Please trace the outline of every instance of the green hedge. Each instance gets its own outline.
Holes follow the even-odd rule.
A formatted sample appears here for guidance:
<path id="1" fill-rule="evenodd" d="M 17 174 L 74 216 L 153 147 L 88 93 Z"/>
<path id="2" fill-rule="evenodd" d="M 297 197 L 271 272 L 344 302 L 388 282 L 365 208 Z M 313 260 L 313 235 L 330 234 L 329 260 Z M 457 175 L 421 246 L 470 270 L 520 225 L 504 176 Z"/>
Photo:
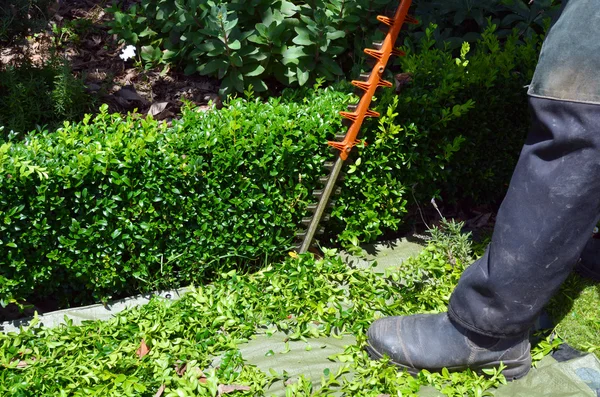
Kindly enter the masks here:
<path id="1" fill-rule="evenodd" d="M 87 302 L 136 291 L 206 281 L 216 269 L 253 267 L 282 256 L 292 247 L 293 235 L 321 175 L 324 161 L 334 159 L 323 142 L 342 130 L 339 112 L 352 98 L 346 87 L 287 92 L 266 102 L 251 98 L 231 100 L 221 111 L 198 112 L 190 108 L 170 127 L 152 120 L 107 114 L 105 107 L 93 120 L 89 115 L 81 124 L 67 124 L 56 132 L 31 133 L 21 142 L 6 143 L 0 147 L 0 295 L 4 302 L 14 298 L 53 296 L 74 302 Z M 400 60 L 403 69 L 413 74 L 413 81 L 398 97 L 388 89 L 376 103 L 384 116 L 365 125 L 367 146 L 360 145 L 356 162 L 348 168 L 345 185 L 333 211 L 333 220 L 327 227 L 335 242 L 359 244 L 400 226 L 410 200 L 425 200 L 447 191 L 446 198 L 501 196 L 528 122 L 527 118 L 506 117 L 506 112 L 523 112 L 524 91 L 520 88 L 533 68 L 538 43 L 518 44 L 515 38 L 501 47 L 490 28 L 472 56 L 465 45 L 458 60 L 448 51 L 435 49 L 431 28 L 417 52 Z M 509 132 L 492 130 L 493 124 L 512 127 Z M 494 144 L 494 156 L 480 149 Z M 509 165 L 495 167 L 490 177 L 490 166 L 502 162 Z M 463 116 L 476 112 L 477 119 Z"/>
<path id="2" fill-rule="evenodd" d="M 28 135 L 22 143 L 4 143 L 0 149 L 0 191 L 1 237 L 0 290 L 3 297 L 12 295 L 20 297 L 55 295 L 84 301 L 109 297 L 113 294 L 167 286 L 186 281 L 202 281 L 207 269 L 228 265 L 244 267 L 262 262 L 272 255 L 278 255 L 290 247 L 294 229 L 303 213 L 307 197 L 327 153 L 322 142 L 340 130 L 340 120 L 336 113 L 347 99 L 347 94 L 328 90 L 313 94 L 309 104 L 272 98 L 267 104 L 256 100 L 234 100 L 221 111 L 197 112 L 188 108 L 171 129 L 153 120 L 107 114 L 106 105 L 92 120 L 89 116 L 80 124 L 68 124 L 54 133 L 45 132 Z"/>
<path id="3" fill-rule="evenodd" d="M 495 203 L 503 196 L 528 129 L 529 119 L 524 85 L 528 84 L 534 70 L 541 42 L 538 36 L 521 43 L 515 33 L 501 44 L 495 35 L 495 28 L 492 24 L 483 34 L 474 51 L 464 44 L 459 58 L 454 58 L 451 51 L 436 48 L 434 27 L 429 28 L 416 50 L 397 61 L 403 71 L 412 74 L 412 81 L 398 96 L 390 90 L 382 92 L 376 108 L 383 116 L 366 126 L 364 139 L 371 144 L 359 148 L 360 164 L 356 171 L 348 175 L 339 204 L 334 211 L 336 218 L 344 221 L 336 228 L 341 240 L 356 243 L 373 240 L 388 230 L 397 230 L 403 223 L 407 204 L 416 200 L 426 204 L 434 197 L 440 197 L 449 202 L 470 200 L 476 204 Z"/>

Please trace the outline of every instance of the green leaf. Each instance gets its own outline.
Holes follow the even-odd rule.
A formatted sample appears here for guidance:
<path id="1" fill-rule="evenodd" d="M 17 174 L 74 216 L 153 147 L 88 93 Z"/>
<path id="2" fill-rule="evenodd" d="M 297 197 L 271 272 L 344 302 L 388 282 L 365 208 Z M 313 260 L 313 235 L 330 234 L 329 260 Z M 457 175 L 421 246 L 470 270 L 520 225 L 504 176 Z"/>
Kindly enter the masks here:
<path id="1" fill-rule="evenodd" d="M 264 74 L 265 68 L 261 65 L 255 65 L 257 66 L 252 68 L 254 69 L 250 71 L 244 73 L 245 76 L 250 77 L 255 77 L 261 75 L 263 72 Z"/>
<path id="2" fill-rule="evenodd" d="M 336 75 L 343 75 L 343 71 L 339 65 L 332 59 L 327 56 L 321 56 L 320 61 L 325 67 L 328 70 L 332 73 Z"/>
<path id="3" fill-rule="evenodd" d="M 308 71 L 300 68 L 296 68 L 296 73 L 299 85 L 302 86 L 308 81 L 310 75 Z"/>
<path id="4" fill-rule="evenodd" d="M 297 36 L 292 40 L 294 44 L 295 44 L 303 46 L 309 46 L 314 44 L 314 42 L 312 41 L 310 32 L 305 28 L 301 27 L 296 27 L 295 30 L 297 34 Z"/>
<path id="5" fill-rule="evenodd" d="M 336 31 L 329 32 L 326 34 L 327 38 L 328 39 L 333 41 L 334 40 L 345 37 L 346 33 L 345 32 L 340 30 L 336 30 Z"/>
<path id="6" fill-rule="evenodd" d="M 215 59 L 197 68 L 197 71 L 202 75 L 208 75 L 213 74 L 218 70 L 220 69 L 227 70 L 229 65 L 225 60 L 219 59 Z"/>
<path id="7" fill-rule="evenodd" d="M 303 47 L 297 46 L 291 46 L 285 48 L 282 52 L 282 57 L 283 57 L 282 61 L 284 65 L 291 65 L 289 64 L 298 65 L 299 63 L 299 59 L 307 55 L 303 52 Z"/>

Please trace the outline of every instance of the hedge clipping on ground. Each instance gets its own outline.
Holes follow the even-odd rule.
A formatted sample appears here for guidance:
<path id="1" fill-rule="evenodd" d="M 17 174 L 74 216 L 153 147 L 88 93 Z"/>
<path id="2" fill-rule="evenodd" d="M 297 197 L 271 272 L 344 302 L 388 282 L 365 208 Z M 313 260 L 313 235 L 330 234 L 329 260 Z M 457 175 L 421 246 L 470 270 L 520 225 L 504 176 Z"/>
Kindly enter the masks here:
<path id="1" fill-rule="evenodd" d="M 34 396 L 157 396 L 168 397 L 215 396 L 227 386 L 235 387 L 237 395 L 262 395 L 270 383 L 284 382 L 288 396 L 327 396 L 337 391 L 346 396 L 366 396 L 389 395 L 416 396 L 422 385 L 431 385 L 449 396 L 488 396 L 485 391 L 504 382 L 504 377 L 494 370 L 487 379 L 472 372 L 431 374 L 424 370 L 416 379 L 383 362 L 369 361 L 362 348 L 368 326 L 376 318 L 381 316 L 445 310 L 449 295 L 472 256 L 468 236 L 460 235 L 460 225 L 450 224 L 433 232 L 433 239 L 418 257 L 410 259 L 384 277 L 366 269 L 351 269 L 333 254 L 322 260 L 315 260 L 309 255 L 267 267 L 255 274 L 244 274 L 234 271 L 220 275 L 214 283 L 199 287 L 175 303 L 157 298 L 146 306 L 122 313 L 108 322 L 89 322 L 80 327 L 69 325 L 53 329 L 31 326 L 18 334 L 0 336 L 0 394 L 17 397 Z M 266 373 L 245 362 L 239 352 L 240 345 L 255 333 L 285 331 L 291 340 L 346 334 L 356 335 L 357 344 L 348 347 L 344 353 L 330 359 L 344 363 L 339 371 L 324 374 L 321 388 L 316 388 L 305 378 L 290 382 L 284 373 L 273 371 Z M 543 341 L 534 352 L 537 359 L 551 351 L 552 347 Z M 221 358 L 218 368 L 211 365 L 215 357 Z"/>

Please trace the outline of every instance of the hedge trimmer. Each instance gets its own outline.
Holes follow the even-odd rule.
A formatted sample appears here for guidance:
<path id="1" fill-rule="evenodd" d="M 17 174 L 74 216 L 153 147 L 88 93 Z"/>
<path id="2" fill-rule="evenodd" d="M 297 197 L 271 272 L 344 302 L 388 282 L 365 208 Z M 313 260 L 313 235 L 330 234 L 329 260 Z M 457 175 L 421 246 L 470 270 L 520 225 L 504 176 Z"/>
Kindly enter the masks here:
<path id="1" fill-rule="evenodd" d="M 349 111 L 343 111 L 339 114 L 351 122 L 346 134 L 339 137 L 342 141 L 329 141 L 328 145 L 338 150 L 339 154 L 335 162 L 326 162 L 324 167 L 330 171 L 329 176 L 321 177 L 320 181 L 323 185 L 322 189 L 314 191 L 313 195 L 318 198 L 318 204 L 308 205 L 308 210 L 312 212 L 312 216 L 303 218 L 302 223 L 306 229 L 296 235 L 302 240 L 296 250 L 300 253 L 305 253 L 310 247 L 314 237 L 319 231 L 319 224 L 328 205 L 343 165 L 353 148 L 360 142 L 357 138 L 365 117 L 379 117 L 379 113 L 369 109 L 374 93 L 378 87 L 392 87 L 392 83 L 383 79 L 384 70 L 391 55 L 404 56 L 403 52 L 395 48 L 395 43 L 403 23 L 417 24 L 417 20 L 407 14 L 412 0 L 401 0 L 393 18 L 379 15 L 376 19 L 390 27 L 383 42 L 374 43 L 374 49 L 365 49 L 364 52 L 375 59 L 375 65 L 370 73 L 360 75 L 360 80 L 355 80 L 351 83 L 363 91 L 363 95 L 357 104 L 349 106 Z"/>

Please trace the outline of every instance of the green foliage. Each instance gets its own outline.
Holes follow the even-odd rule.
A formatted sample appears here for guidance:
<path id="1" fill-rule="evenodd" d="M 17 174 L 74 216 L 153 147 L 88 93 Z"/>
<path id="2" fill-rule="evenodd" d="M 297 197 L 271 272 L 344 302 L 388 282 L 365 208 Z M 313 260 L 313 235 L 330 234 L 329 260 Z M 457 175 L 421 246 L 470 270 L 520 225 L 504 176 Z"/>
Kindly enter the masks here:
<path id="1" fill-rule="evenodd" d="M 59 22 L 52 22 L 51 25 L 53 45 L 58 49 L 68 43 L 79 45 L 89 32 L 93 30 L 93 24 L 89 19 L 83 18 L 78 18 L 76 19 L 65 19 Z"/>
<path id="2" fill-rule="evenodd" d="M 32 33 L 45 27 L 48 21 L 48 14 L 50 6 L 56 2 L 53 0 L 3 0 L 0 4 L 0 43 L 9 43 L 16 39 L 23 38 L 28 34 Z"/>
<path id="3" fill-rule="evenodd" d="M 396 230 L 404 220 L 402 216 L 415 201 L 428 203 L 432 197 L 441 197 L 449 201 L 472 199 L 478 204 L 501 199 L 528 129 L 527 103 L 523 86 L 528 83 L 534 68 L 540 41 L 536 36 L 522 44 L 514 33 L 502 45 L 495 36 L 493 24 L 484 33 L 474 52 L 469 55 L 469 46 L 464 44 L 459 58 L 454 58 L 451 51 L 436 48 L 434 26 L 427 30 L 416 51 L 399 60 L 402 70 L 412 75 L 412 81 L 399 96 L 389 90 L 382 92 L 375 108 L 383 115 L 364 128 L 367 145 L 358 145 L 359 161 L 349 169 L 344 185 L 344 192 L 333 212 L 335 217 L 344 221 L 338 229 L 341 239 L 356 244 L 372 240 L 387 230 Z M 355 203 L 361 203 L 358 211 Z"/>
<path id="4" fill-rule="evenodd" d="M 1 275 L 12 282 L 0 286 L 0 295 L 6 302 L 10 297 L 27 298 L 35 292 L 37 297 L 52 295 L 75 302 L 89 302 L 125 293 L 202 281 L 216 269 L 256 266 L 272 256 L 282 256 L 291 245 L 292 236 L 309 200 L 309 191 L 315 187 L 327 149 L 322 143 L 340 129 L 340 121 L 335 112 L 347 101 L 348 94 L 328 90 L 315 92 L 299 102 L 274 98 L 265 104 L 257 100 L 234 99 L 224 110 L 201 113 L 186 108 L 181 120 L 171 128 L 150 119 L 128 116 L 108 115 L 106 105 L 93 119 L 88 115 L 81 124 L 66 124 L 56 132 L 41 131 L 26 136 L 22 142 L 7 142 L 0 149 L 0 214 L 3 220 L 0 226 Z"/>
<path id="5" fill-rule="evenodd" d="M 122 294 L 207 280 L 218 269 L 255 267 L 271 258 L 281 257 L 291 248 L 293 235 L 313 198 L 309 195 L 325 172 L 321 165 L 332 157 L 324 143 L 342 129 L 338 113 L 353 97 L 343 91 L 324 89 L 286 90 L 281 98 L 272 98 L 264 104 L 247 91 L 247 99 L 233 99 L 222 110 L 199 113 L 188 107 L 172 128 L 148 119 L 108 115 L 105 108 L 93 120 L 89 116 L 80 124 L 67 124 L 55 133 L 44 131 L 29 136 L 21 143 L 5 144 L 0 162 L 0 214 L 5 220 L 0 226 L 0 275 L 7 281 L 0 286 L 2 300 L 50 295 L 86 302 Z M 377 102 L 383 117 L 365 126 L 366 142 L 358 147 L 359 158 L 349 167 L 343 188 L 332 211 L 332 221 L 325 225 L 333 242 L 348 245 L 371 241 L 402 224 L 410 203 L 442 196 L 450 200 L 466 196 L 491 200 L 501 198 L 529 120 L 513 116 L 526 111 L 524 93 L 514 93 L 534 67 L 537 41 L 520 44 L 514 36 L 501 46 L 490 28 L 472 56 L 466 44 L 458 58 L 435 46 L 433 27 L 421 42 L 420 50 L 401 59 L 403 69 L 412 74 L 412 82 L 398 97 L 388 89 Z"/>
<path id="6" fill-rule="evenodd" d="M 600 304 L 600 285 L 596 282 L 573 273 L 565 282 L 558 293 L 554 296 L 548 306 L 548 311 L 552 318 L 560 322 L 556 328 L 556 332 L 572 346 L 580 351 L 594 352 L 600 359 L 600 319 L 598 315 L 598 308 Z"/>
<path id="7" fill-rule="evenodd" d="M 458 48 L 465 41 L 474 42 L 481 38 L 481 32 L 485 30 L 491 22 L 498 27 L 497 37 L 505 38 L 516 31 L 519 38 L 527 38 L 544 33 L 547 29 L 549 21 L 557 16 L 560 8 L 561 0 L 538 0 L 532 1 L 520 0 L 427 0 L 425 1 L 416 1 L 415 14 L 421 19 L 424 26 L 434 23 L 441 27 L 436 33 L 436 39 L 438 43 L 448 44 L 453 48 Z M 419 37 L 425 32 L 416 32 L 415 37 Z"/>
<path id="8" fill-rule="evenodd" d="M 438 231 L 423 253 L 383 278 L 368 269 L 352 269 L 331 253 L 325 259 L 316 261 L 309 255 L 268 266 L 253 275 L 232 271 L 221 274 L 215 282 L 197 288 L 174 303 L 156 297 L 146 306 L 125 312 L 106 322 L 87 322 L 80 326 L 67 325 L 53 329 L 32 325 L 17 334 L 0 335 L 0 394 L 15 396 L 105 396 L 152 395 L 165 384 L 164 396 L 215 396 L 219 385 L 247 385 L 250 390 L 238 394 L 262 395 L 271 383 L 284 383 L 288 396 L 327 396 L 338 392 L 345 396 L 390 394 L 415 397 L 422 386 L 432 386 L 449 396 L 480 396 L 489 394 L 490 389 L 506 382 L 500 371 L 489 371 L 486 377 L 467 371 L 456 373 L 445 371 L 435 375 L 423 370 L 416 379 L 383 361 L 369 361 L 363 348 L 368 327 L 373 320 L 382 316 L 444 310 L 448 299 L 447 291 L 452 289 L 465 265 L 461 263 L 451 264 L 447 255 L 447 241 L 464 241 L 450 230 Z M 340 371 L 324 373 L 319 389 L 303 376 L 294 382 L 275 370 L 264 373 L 255 366 L 245 363 L 239 351 L 240 343 L 259 333 L 285 332 L 290 340 L 306 340 L 321 336 L 355 335 L 358 342 L 330 359 L 341 363 Z M 143 339 L 149 348 L 149 354 L 141 358 L 135 355 Z M 218 369 L 212 366 L 215 358 L 221 359 Z M 445 237 L 440 248 L 436 235 Z"/>
<path id="9" fill-rule="evenodd" d="M 56 60 L 52 60 L 41 67 L 36 67 L 25 62 L 17 66 L 7 66 L 4 70 L 0 70 L 0 127 L 4 127 L 3 136 L 5 140 L 10 134 L 20 136 L 41 126 L 46 125 L 53 129 L 65 120 L 76 120 L 82 117 L 85 111 L 90 111 L 91 100 L 85 91 L 83 83 L 80 79 L 74 77 L 70 68 L 67 63 Z"/>
<path id="10" fill-rule="evenodd" d="M 176 64 L 184 68 L 187 73 L 197 72 L 222 79 L 221 93 L 226 94 L 235 91 L 242 92 L 252 84 L 256 92 L 265 91 L 273 77 L 286 86 L 297 85 L 302 86 L 318 77 L 333 81 L 343 75 L 342 64 L 353 65 L 352 59 L 341 55 L 350 48 L 362 47 L 365 35 L 371 37 L 376 30 L 376 11 L 382 11 L 388 5 L 395 7 L 397 3 L 390 0 L 360 0 L 356 1 L 340 0 L 312 0 L 307 2 L 280 0 L 276 1 L 256 0 L 231 0 L 220 2 L 209 0 L 188 0 L 173 2 L 154 0 L 144 0 L 125 11 L 115 5 L 107 10 L 114 15 L 114 20 L 110 22 L 111 32 L 118 34 L 124 41 L 141 49 L 141 57 L 148 67 L 166 64 Z"/>

